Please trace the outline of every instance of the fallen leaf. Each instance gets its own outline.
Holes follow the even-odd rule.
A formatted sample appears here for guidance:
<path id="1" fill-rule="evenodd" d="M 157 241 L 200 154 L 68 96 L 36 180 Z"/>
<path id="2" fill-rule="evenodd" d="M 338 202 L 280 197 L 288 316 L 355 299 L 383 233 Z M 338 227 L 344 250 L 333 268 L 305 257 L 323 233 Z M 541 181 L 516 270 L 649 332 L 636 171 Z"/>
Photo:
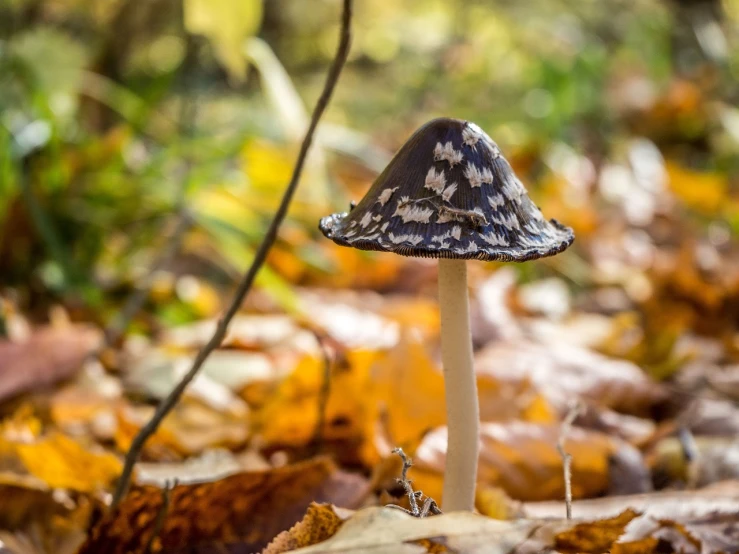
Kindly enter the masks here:
<path id="1" fill-rule="evenodd" d="M 0 339 L 0 402 L 21 393 L 47 387 L 72 376 L 81 368 L 84 361 L 99 343 L 102 337 L 101 333 L 93 327 L 85 325 L 72 325 L 60 328 L 50 327 L 41 328 L 33 332 L 29 338 L 22 342 L 13 342 Z"/>
<path id="2" fill-rule="evenodd" d="M 50 487 L 91 493 L 103 491 L 118 477 L 121 467 L 120 460 L 112 454 L 96 449 L 85 447 L 81 443 L 58 432 L 54 431 L 43 436 L 29 440 L 13 440 L 12 438 L 0 437 L 0 449 L 6 464 L 10 463 L 18 475 L 31 475 Z"/>
<path id="3" fill-rule="evenodd" d="M 648 515 L 641 515 L 629 522 L 624 532 L 611 547 L 611 551 L 615 554 L 646 554 L 663 552 L 669 547 L 671 552 L 679 552 L 683 554 L 698 554 L 702 552 L 709 552 L 709 548 L 701 549 L 700 541 L 690 535 L 682 524 L 668 520 L 656 520 Z"/>
<path id="4" fill-rule="evenodd" d="M 586 405 L 576 421 L 578 426 L 602 432 L 609 435 L 617 436 L 639 447 L 646 445 L 649 439 L 653 437 L 657 425 L 650 419 L 622 414 L 610 409 L 590 404 Z"/>
<path id="5" fill-rule="evenodd" d="M 122 387 L 119 379 L 108 374 L 97 364 L 89 363 L 84 369 L 71 383 L 56 390 L 49 398 L 49 405 L 51 420 L 61 430 L 69 435 L 80 436 L 91 435 L 100 441 L 113 441 L 116 429 L 116 411 L 121 406 Z"/>
<path id="6" fill-rule="evenodd" d="M 290 529 L 281 533 L 263 550 L 262 554 L 280 554 L 319 543 L 335 535 L 338 530 L 351 513 L 350 511 L 339 509 L 331 505 L 311 503 L 304 517 Z"/>
<path id="7" fill-rule="evenodd" d="M 184 397 L 164 419 L 154 435 L 148 440 L 144 450 L 145 456 L 150 459 L 169 459 L 198 454 L 208 448 L 222 447 L 235 448 L 243 446 L 248 437 L 248 414 L 236 414 L 218 410 L 192 398 Z M 138 405 L 123 405 L 117 412 L 117 422 L 115 434 L 115 442 L 121 452 L 126 452 L 136 434 L 150 419 L 154 411 L 154 407 Z"/>
<path id="8" fill-rule="evenodd" d="M 542 500 L 564 497 L 564 481 L 561 457 L 556 448 L 560 430 L 558 425 L 543 425 L 518 421 L 482 424 L 480 436 L 481 446 L 478 473 L 478 484 L 485 486 L 498 486 L 514 499 L 525 500 Z M 574 427 L 565 441 L 565 449 L 572 457 L 572 488 L 575 499 L 601 494 L 607 490 L 609 485 L 609 461 L 621 450 L 636 451 L 638 458 L 638 451 L 628 444 L 603 434 Z M 441 498 L 442 480 L 446 448 L 446 428 L 440 428 L 426 436 L 414 455 L 413 480 L 424 493 L 443 503 Z"/>
<path id="9" fill-rule="evenodd" d="M 683 491 L 655 492 L 647 494 L 628 495 L 595 499 L 578 500 L 573 502 L 573 517 L 580 520 L 601 517 L 614 517 L 628 509 L 632 509 L 641 513 L 649 515 L 657 519 L 670 519 L 683 522 L 705 519 L 709 516 L 735 515 L 739 513 L 739 481 L 729 481 L 696 491 Z M 563 501 L 549 502 L 528 502 L 523 504 L 522 509 L 526 518 L 549 518 L 560 517 L 564 512 L 565 506 Z"/>
<path id="10" fill-rule="evenodd" d="M 8 549 L 8 554 L 20 554 L 33 553 L 74 554 L 85 539 L 87 529 L 92 511 L 100 509 L 100 504 L 84 496 L 74 497 L 61 493 L 55 493 L 49 490 L 43 491 L 5 485 L 0 485 L 0 497 L 5 505 L 13 508 L 0 512 L 0 544 Z M 0 551 L 7 552 L 0 547 Z"/>
<path id="11" fill-rule="evenodd" d="M 399 324 L 377 314 L 385 304 L 383 297 L 378 294 L 370 292 L 359 293 L 352 291 L 327 291 L 314 289 L 301 292 L 300 300 L 301 311 L 316 325 L 348 349 L 370 349 L 375 350 L 389 348 L 397 344 L 400 336 Z"/>
<path id="12" fill-rule="evenodd" d="M 402 335 L 398 345 L 376 361 L 372 371 L 373 390 L 385 416 L 383 420 L 391 443 L 403 445 L 407 448 L 415 447 L 426 432 L 445 423 L 446 419 L 444 404 L 444 378 L 440 369 L 420 342 L 413 340 L 407 333 Z"/>
<path id="13" fill-rule="evenodd" d="M 272 391 L 265 391 L 266 396 L 264 404 L 256 409 L 254 415 L 255 431 L 261 443 L 269 447 L 303 447 L 319 436 L 325 442 L 340 442 L 346 446 L 341 455 L 352 458 L 362 457 L 369 466 L 378 456 L 372 445 L 377 417 L 377 407 L 370 377 L 370 370 L 378 355 L 376 351 L 358 350 L 348 352 L 330 368 L 330 382 L 326 384 L 326 367 L 323 359 L 307 356 L 301 360 L 293 372 Z M 320 405 L 324 387 L 328 385 L 328 395 L 325 406 Z M 322 430 L 317 430 L 321 409 L 325 409 Z"/>
<path id="14" fill-rule="evenodd" d="M 613 359 L 583 348 L 560 342 L 547 344 L 521 340 L 494 342 L 476 355 L 475 364 L 478 375 L 489 376 L 503 383 L 521 384 L 527 380 L 559 410 L 564 413 L 572 401 L 577 398 L 635 415 L 648 415 L 650 408 L 666 399 L 666 391 L 647 377 L 635 364 L 622 360 Z"/>
<path id="15" fill-rule="evenodd" d="M 239 545 L 231 552 L 253 552 L 261 550 L 279 533 L 289 528 L 299 521 L 311 502 L 325 502 L 355 508 L 366 496 L 368 489 L 366 481 L 361 477 L 340 471 L 325 457 L 301 463 L 261 472 L 239 473 L 211 483 L 175 486 L 170 493 L 170 503 L 155 545 L 160 552 L 201 552 L 228 551 L 228 545 Z M 159 487 L 145 486 L 133 489 L 114 513 L 107 514 L 91 531 L 88 539 L 78 554 L 143 554 L 155 528 L 155 521 L 162 505 L 162 491 Z"/>
<path id="16" fill-rule="evenodd" d="M 682 166 L 675 162 L 667 161 L 666 168 L 669 180 L 669 186 L 673 193 L 688 206 L 700 213 L 712 216 L 720 212 L 721 206 L 727 197 L 728 187 L 728 181 L 726 176 L 718 173 L 698 172 Z"/>
<path id="17" fill-rule="evenodd" d="M 637 517 L 638 513 L 629 509 L 616 517 L 578 524 L 572 528 L 555 535 L 555 546 L 558 551 L 564 553 L 600 554 L 610 551 L 612 546 L 624 532 L 627 524 Z"/>
<path id="18" fill-rule="evenodd" d="M 318 353 L 319 350 L 314 336 L 310 331 L 303 329 L 291 317 L 282 315 L 247 315 L 241 314 L 234 317 L 230 324 L 222 344 L 223 347 L 238 348 L 267 353 L 271 356 L 286 352 L 294 356 L 301 356 L 307 353 Z M 215 318 L 186 325 L 175 327 L 164 332 L 161 343 L 178 349 L 201 349 L 212 336 L 218 323 Z"/>
<path id="19" fill-rule="evenodd" d="M 509 522 L 503 522 L 468 512 L 458 512 L 425 518 L 417 518 L 396 509 L 374 507 L 361 510 L 345 521 L 336 534 L 324 542 L 296 550 L 294 554 L 323 554 L 334 553 L 357 554 L 379 554 L 385 552 L 396 554 L 420 554 L 428 552 L 455 552 L 461 554 L 480 552 L 487 554 L 508 554 L 527 540 L 540 523 L 524 520 Z"/>
<path id="20" fill-rule="evenodd" d="M 208 482 L 246 471 L 261 471 L 270 469 L 270 465 L 258 452 L 249 450 L 236 454 L 224 449 L 208 449 L 198 456 L 190 458 L 180 462 L 158 462 L 154 463 L 140 462 L 136 464 L 136 483 L 142 485 L 155 485 L 163 488 L 169 483 L 175 481 L 180 484 L 188 484 Z"/>

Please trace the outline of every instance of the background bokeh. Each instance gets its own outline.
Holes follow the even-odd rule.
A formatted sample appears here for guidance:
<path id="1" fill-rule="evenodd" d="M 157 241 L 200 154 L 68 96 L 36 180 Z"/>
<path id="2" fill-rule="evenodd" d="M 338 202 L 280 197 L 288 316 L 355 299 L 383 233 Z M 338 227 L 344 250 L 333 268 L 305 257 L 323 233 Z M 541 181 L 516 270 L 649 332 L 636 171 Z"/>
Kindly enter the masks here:
<path id="1" fill-rule="evenodd" d="M 360 196 L 397 147 L 418 125 L 440 114 L 478 122 L 499 143 L 548 215 L 567 222 L 577 230 L 579 245 L 556 266 L 581 286 L 592 277 L 587 268 L 609 254 L 598 243 L 630 240 L 623 254 L 639 256 L 663 240 L 681 241 L 672 231 L 661 237 L 649 231 L 666 216 L 680 219 L 679 231 L 713 249 L 724 246 L 737 227 L 736 175 L 738 166 L 738 2 L 631 0 L 506 2 L 414 0 L 367 0 L 356 5 L 356 34 L 350 61 L 323 125 L 291 219 L 259 284 L 281 305 L 290 305 L 288 282 L 393 287 L 397 261 L 383 272 L 361 264 L 382 256 L 345 254 L 316 239 L 315 218 Z M 160 278 L 157 290 L 169 288 L 168 279 L 188 274 L 221 291 L 243 270 L 290 173 L 296 149 L 338 38 L 338 2 L 160 0 L 95 2 L 86 0 L 11 0 L 0 9 L 0 281 L 15 290 L 24 306 L 58 300 L 96 311 L 104 321 L 116 310 L 116 301 L 140 279 L 172 233 L 178 211 L 193 220 L 175 271 Z M 215 310 L 217 306 L 193 306 L 180 294 L 163 292 L 152 300 L 155 314 L 169 323 Z M 651 263 L 625 259 L 627 267 Z"/>

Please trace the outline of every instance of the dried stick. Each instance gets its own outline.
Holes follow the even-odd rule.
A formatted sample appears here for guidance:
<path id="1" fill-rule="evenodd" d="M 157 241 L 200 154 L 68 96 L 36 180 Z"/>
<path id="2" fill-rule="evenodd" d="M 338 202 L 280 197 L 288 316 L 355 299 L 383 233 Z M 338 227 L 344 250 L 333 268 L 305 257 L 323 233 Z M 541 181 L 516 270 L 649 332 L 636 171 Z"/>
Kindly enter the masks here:
<path id="1" fill-rule="evenodd" d="M 565 442 L 571 430 L 573 422 L 581 412 L 583 406 L 578 402 L 573 403 L 563 421 L 557 442 L 557 449 L 563 461 L 564 480 L 565 488 L 566 520 L 572 520 L 572 506 L 571 467 L 572 457 L 565 449 Z"/>
<path id="2" fill-rule="evenodd" d="M 407 472 L 412 466 L 412 461 L 404 452 L 401 447 L 393 449 L 392 453 L 397 454 L 403 462 L 401 478 L 396 480 L 404 489 L 409 500 L 410 510 L 394 504 L 388 504 L 387 507 L 401 510 L 415 517 L 422 518 L 427 517 L 429 513 L 436 515 L 440 515 L 443 513 L 433 498 L 426 497 L 420 509 L 417 502 L 425 497 L 422 491 L 413 491 L 412 483 L 407 477 Z"/>
<path id="3" fill-rule="evenodd" d="M 242 279 L 226 312 L 220 320 L 213 335 L 206 345 L 200 350 L 191 367 L 165 399 L 160 402 L 153 416 L 135 437 L 127 454 L 121 476 L 116 487 L 111 505 L 111 510 L 116 508 L 128 490 L 134 466 L 147 439 L 154 434 L 164 418 L 176 404 L 186 388 L 196 375 L 207 358 L 221 343 L 226 334 L 230 322 L 236 314 L 248 293 L 258 272 L 264 263 L 268 253 L 276 239 L 278 231 L 287 213 L 289 206 L 298 184 L 317 125 L 329 102 L 349 52 L 351 37 L 352 0 L 344 0 L 341 27 L 341 36 L 336 55 L 328 73 L 324 87 L 315 107 L 292 174 L 279 206 L 255 255 L 254 260 Z"/>
<path id="4" fill-rule="evenodd" d="M 323 441 L 323 437 L 327 408 L 331 387 L 331 379 L 332 357 L 329 347 L 325 344 L 325 339 L 317 331 L 312 330 L 322 354 L 323 366 L 323 378 L 319 394 L 317 405 L 317 419 L 309 451 L 311 455 L 315 455 L 319 453 Z"/>
<path id="5" fill-rule="evenodd" d="M 161 532 L 163 528 L 166 517 L 169 510 L 172 490 L 178 485 L 177 478 L 172 481 L 166 481 L 162 490 L 162 502 L 159 510 L 157 513 L 151 535 L 144 550 L 145 554 L 151 554 L 154 542 Z"/>

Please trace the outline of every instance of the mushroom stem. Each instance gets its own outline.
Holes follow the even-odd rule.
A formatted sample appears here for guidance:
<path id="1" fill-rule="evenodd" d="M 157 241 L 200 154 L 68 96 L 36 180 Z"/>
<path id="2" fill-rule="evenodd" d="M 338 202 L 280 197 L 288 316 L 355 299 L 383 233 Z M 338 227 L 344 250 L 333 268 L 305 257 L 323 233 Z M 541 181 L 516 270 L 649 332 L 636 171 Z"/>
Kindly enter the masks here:
<path id="1" fill-rule="evenodd" d="M 466 264 L 466 260 L 439 259 L 439 299 L 441 319 L 441 336 L 442 358 L 444 368 L 448 439 L 442 503 L 445 511 L 473 510 L 478 459 L 479 427 L 478 397 L 472 356 Z"/>

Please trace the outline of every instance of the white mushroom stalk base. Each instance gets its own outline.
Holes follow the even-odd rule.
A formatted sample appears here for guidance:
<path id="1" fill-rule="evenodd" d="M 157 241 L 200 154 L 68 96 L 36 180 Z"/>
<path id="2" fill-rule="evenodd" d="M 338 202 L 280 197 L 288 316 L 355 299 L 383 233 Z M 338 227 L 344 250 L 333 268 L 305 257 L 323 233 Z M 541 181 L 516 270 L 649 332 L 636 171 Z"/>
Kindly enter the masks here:
<path id="1" fill-rule="evenodd" d="M 439 302 L 440 306 L 442 359 L 444 368 L 448 439 L 442 503 L 444 511 L 473 510 L 478 459 L 479 439 L 479 412 L 477 390 L 472 356 L 466 264 L 466 260 L 439 259 Z"/>

